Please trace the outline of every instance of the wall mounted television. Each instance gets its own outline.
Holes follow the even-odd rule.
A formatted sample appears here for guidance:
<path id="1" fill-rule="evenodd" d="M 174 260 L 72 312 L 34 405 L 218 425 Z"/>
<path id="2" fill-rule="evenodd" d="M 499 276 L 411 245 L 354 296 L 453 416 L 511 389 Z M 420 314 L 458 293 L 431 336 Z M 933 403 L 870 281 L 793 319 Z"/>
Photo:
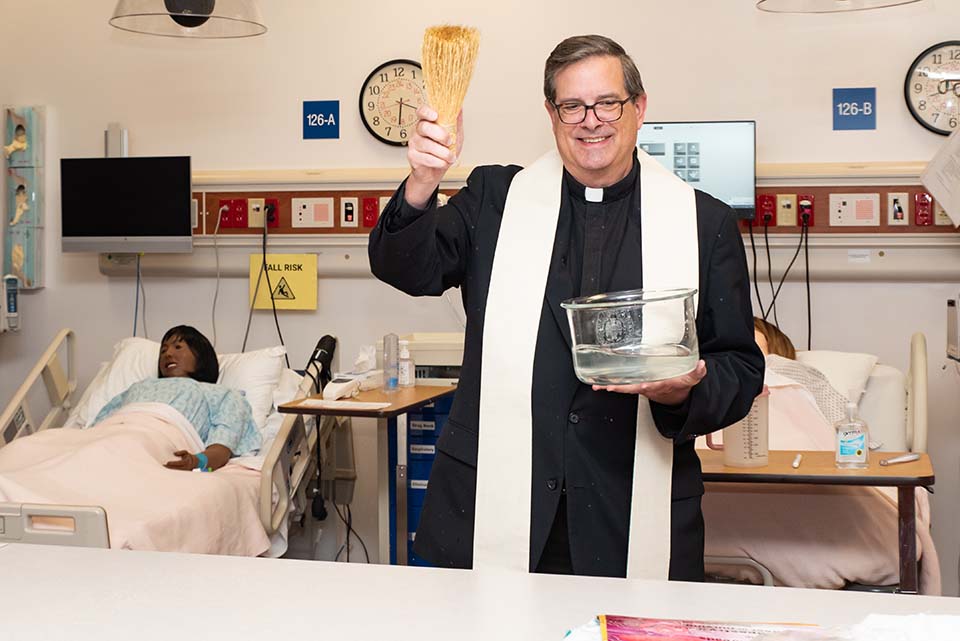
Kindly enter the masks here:
<path id="1" fill-rule="evenodd" d="M 706 192 L 730 206 L 740 219 L 753 219 L 755 214 L 756 158 L 755 121 L 692 121 L 688 122 L 644 122 L 638 133 L 637 145 L 693 187 Z"/>
<path id="2" fill-rule="evenodd" d="M 128 252 L 187 253 L 192 251 L 191 180 L 191 164 L 189 156 L 167 156 L 161 157 L 85 158 L 61 158 L 61 215 L 62 251 L 67 252 Z"/>

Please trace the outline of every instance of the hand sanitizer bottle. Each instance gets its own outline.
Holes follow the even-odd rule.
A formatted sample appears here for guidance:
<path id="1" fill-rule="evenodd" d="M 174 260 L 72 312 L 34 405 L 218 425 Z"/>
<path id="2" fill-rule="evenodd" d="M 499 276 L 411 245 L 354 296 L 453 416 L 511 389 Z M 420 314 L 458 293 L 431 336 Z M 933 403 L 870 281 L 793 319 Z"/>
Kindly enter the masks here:
<path id="1" fill-rule="evenodd" d="M 868 468 L 869 445 L 868 427 L 866 423 L 858 417 L 858 407 L 856 402 L 849 400 L 846 405 L 846 416 L 835 423 L 836 437 L 836 448 L 835 459 L 837 468 Z M 852 391 L 849 398 L 857 398 L 858 394 Z"/>
<path id="2" fill-rule="evenodd" d="M 399 340 L 399 347 L 400 352 L 398 368 L 399 367 L 398 377 L 399 381 L 399 387 L 403 388 L 415 386 L 415 364 L 410 356 L 409 347 L 409 342 L 406 340 Z"/>

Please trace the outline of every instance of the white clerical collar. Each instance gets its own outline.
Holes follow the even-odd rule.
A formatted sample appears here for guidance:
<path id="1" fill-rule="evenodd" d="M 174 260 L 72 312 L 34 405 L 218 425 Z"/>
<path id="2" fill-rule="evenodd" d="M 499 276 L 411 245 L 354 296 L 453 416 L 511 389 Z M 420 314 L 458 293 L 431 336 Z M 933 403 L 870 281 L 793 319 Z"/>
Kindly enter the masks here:
<path id="1" fill-rule="evenodd" d="M 603 202 L 603 198 L 604 188 L 598 188 L 584 187 L 584 197 L 587 202 Z"/>

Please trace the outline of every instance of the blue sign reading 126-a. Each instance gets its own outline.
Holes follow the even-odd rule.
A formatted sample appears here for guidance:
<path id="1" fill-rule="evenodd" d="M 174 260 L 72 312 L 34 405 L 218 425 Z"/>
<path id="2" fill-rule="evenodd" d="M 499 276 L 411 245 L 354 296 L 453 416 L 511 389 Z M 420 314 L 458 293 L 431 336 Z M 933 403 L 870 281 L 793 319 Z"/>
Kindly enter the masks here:
<path id="1" fill-rule="evenodd" d="M 327 101 L 303 101 L 303 139 L 339 139 L 339 100 L 329 100 Z"/>
<path id="2" fill-rule="evenodd" d="M 876 129 L 876 88 L 833 88 L 833 130 L 871 130 Z"/>

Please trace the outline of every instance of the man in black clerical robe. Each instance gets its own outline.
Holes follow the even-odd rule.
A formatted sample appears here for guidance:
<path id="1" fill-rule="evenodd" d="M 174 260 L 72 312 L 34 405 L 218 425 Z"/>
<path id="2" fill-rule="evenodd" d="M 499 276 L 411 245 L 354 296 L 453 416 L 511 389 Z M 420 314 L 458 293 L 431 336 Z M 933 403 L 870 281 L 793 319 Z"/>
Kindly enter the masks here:
<path id="1" fill-rule="evenodd" d="M 696 323 L 701 359 L 695 372 L 651 386 L 590 387 L 576 379 L 571 358 L 571 338 L 561 300 L 598 293 L 643 288 L 640 206 L 640 166 L 634 153 L 637 130 L 641 124 L 646 99 L 634 64 L 619 45 L 598 35 L 565 39 L 549 57 L 545 73 L 546 102 L 564 169 L 560 211 L 545 290 L 529 292 L 543 299 L 534 362 L 532 398 L 533 450 L 531 490 L 530 563 L 531 571 L 624 577 L 626 570 L 638 391 L 648 398 L 658 431 L 674 441 L 671 517 L 671 580 L 703 580 L 704 524 L 699 502 L 703 492 L 700 463 L 694 449 L 694 437 L 728 426 L 745 416 L 762 386 L 764 361 L 754 339 L 745 254 L 735 218 L 728 206 L 700 191 L 695 192 L 699 262 L 699 304 Z M 426 107 L 408 153 L 412 171 L 391 200 L 370 237 L 369 256 L 375 276 L 411 295 L 439 295 L 449 287 L 460 287 L 467 318 L 462 371 L 451 414 L 439 440 L 415 545 L 415 553 L 443 567 L 472 566 L 483 325 L 490 277 L 506 196 L 518 166 L 482 166 L 470 173 L 466 187 L 438 208 L 437 186 L 459 150 L 447 150 L 447 132 L 435 123 L 436 114 Z"/>

